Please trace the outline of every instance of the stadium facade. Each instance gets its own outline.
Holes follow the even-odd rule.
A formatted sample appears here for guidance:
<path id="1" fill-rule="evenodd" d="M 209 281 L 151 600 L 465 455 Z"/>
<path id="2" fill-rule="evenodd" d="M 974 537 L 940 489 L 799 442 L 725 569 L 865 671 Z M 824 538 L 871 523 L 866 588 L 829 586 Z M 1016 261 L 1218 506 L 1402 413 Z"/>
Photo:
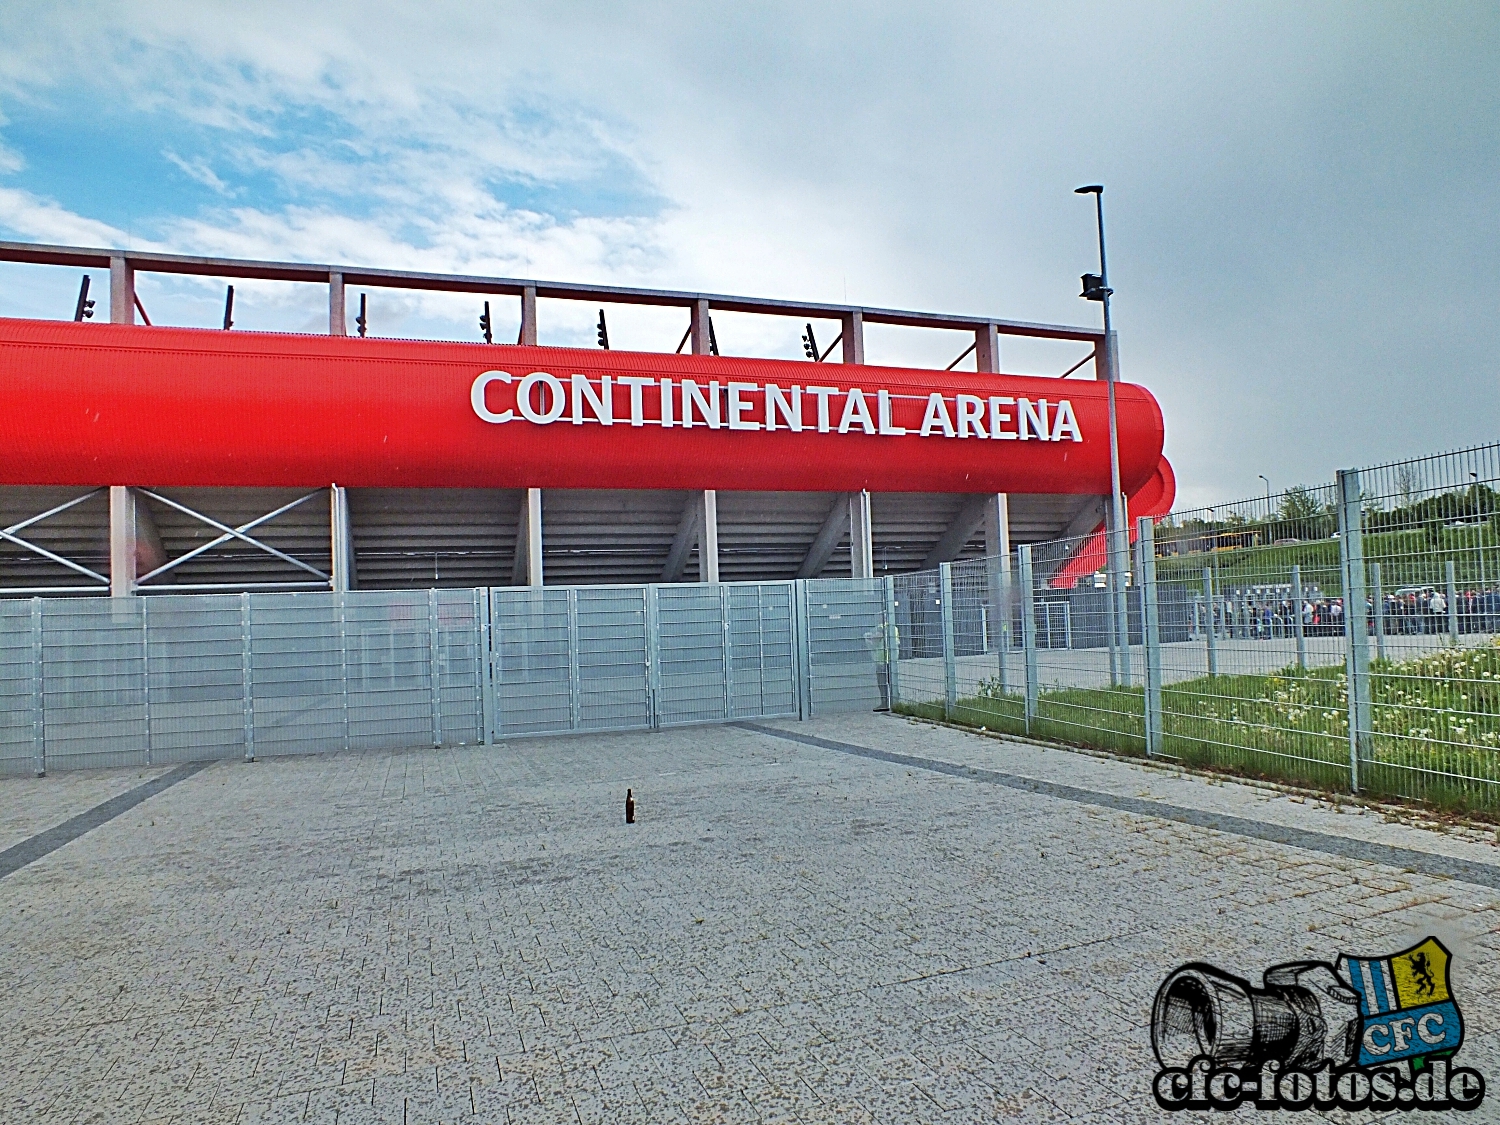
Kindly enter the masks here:
<path id="1" fill-rule="evenodd" d="M 110 271 L 109 323 L 0 319 L 0 596 L 289 589 L 327 590 L 753 580 L 893 574 L 1069 535 L 1087 537 L 1068 569 L 1078 575 L 1101 566 L 1110 474 L 1107 394 L 1111 347 L 1098 330 L 990 319 L 687 293 L 0 243 L 0 260 Z M 326 284 L 330 316 L 327 336 L 177 328 L 139 323 L 135 278 L 139 271 Z M 520 331 L 516 345 L 349 337 L 344 293 L 351 286 L 459 292 L 520 301 Z M 537 346 L 538 304 L 555 300 L 676 307 L 684 310 L 686 355 Z M 1121 487 L 1131 516 L 1165 514 L 1175 495 L 1160 409 L 1145 388 L 1116 382 Z M 710 332 L 714 309 L 839 323 L 842 364 L 719 356 Z M 896 369 L 865 364 L 865 323 L 972 331 L 975 371 Z M 1091 348 L 1093 378 L 1041 378 L 1001 374 L 1001 343 L 1008 335 L 1077 341 Z"/>

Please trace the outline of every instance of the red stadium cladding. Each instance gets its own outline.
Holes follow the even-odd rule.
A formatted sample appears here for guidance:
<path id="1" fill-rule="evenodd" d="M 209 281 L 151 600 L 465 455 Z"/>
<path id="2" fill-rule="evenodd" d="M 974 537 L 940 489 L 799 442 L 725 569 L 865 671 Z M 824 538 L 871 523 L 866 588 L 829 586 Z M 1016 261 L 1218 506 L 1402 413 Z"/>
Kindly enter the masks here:
<path id="1" fill-rule="evenodd" d="M 1109 476 L 1106 388 L 1104 383 L 771 360 L 8 320 L 0 320 L 0 483 L 18 485 L 285 486 L 677 489 L 1108 494 Z M 1162 456 L 1163 418 L 1153 397 L 1137 385 L 1118 385 L 1121 478 L 1136 514 L 1159 514 L 1171 506 L 1173 478 Z"/>

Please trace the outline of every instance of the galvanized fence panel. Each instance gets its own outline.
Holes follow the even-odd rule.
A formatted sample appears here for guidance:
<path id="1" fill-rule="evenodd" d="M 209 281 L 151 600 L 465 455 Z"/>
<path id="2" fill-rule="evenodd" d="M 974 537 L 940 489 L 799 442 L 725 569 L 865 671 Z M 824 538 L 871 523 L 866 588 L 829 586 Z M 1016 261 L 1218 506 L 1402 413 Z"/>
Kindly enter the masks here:
<path id="1" fill-rule="evenodd" d="M 664 585 L 656 588 L 660 670 L 657 700 L 657 722 L 662 726 L 726 720 L 729 713 L 729 684 L 726 639 L 725 586 Z"/>
<path id="2" fill-rule="evenodd" d="M 785 582 L 726 586 L 730 679 L 729 718 L 788 717 L 798 714 L 799 702 L 793 583 Z"/>
<path id="3" fill-rule="evenodd" d="M 347 688 L 347 749 L 358 750 L 441 744 L 439 714 L 433 705 L 436 679 L 435 591 L 398 591 L 344 596 L 342 615 L 343 649 L 348 663 L 343 675 Z"/>
<path id="4" fill-rule="evenodd" d="M 912 705 L 944 703 L 947 692 L 947 676 L 942 607 L 943 592 L 940 572 L 934 569 L 893 576 L 890 580 L 895 616 L 898 698 L 901 703 Z"/>
<path id="5" fill-rule="evenodd" d="M 1462 803 L 1500 804 L 1500 556 L 1500 442 L 1359 471 L 1363 513 L 1362 537 L 1370 667 L 1368 733 L 1361 745 L 1360 782 L 1365 787 L 1406 796 L 1433 796 Z"/>
<path id="6" fill-rule="evenodd" d="M 242 627 L 241 598 L 236 595 L 181 596 L 141 601 L 144 628 L 147 720 L 149 761 L 154 764 L 243 756 L 244 751 L 245 699 L 242 670 Z"/>
<path id="7" fill-rule="evenodd" d="M 493 663 L 494 719 L 497 736 L 559 732 L 573 729 L 572 709 L 573 687 L 568 589 L 562 588 L 527 588 L 492 588 L 491 654 Z"/>
<path id="8" fill-rule="evenodd" d="M 647 602 L 648 589 L 641 587 L 587 587 L 574 591 L 575 644 L 578 675 L 577 730 L 642 729 L 651 726 L 651 697 L 648 679 Z"/>
<path id="9" fill-rule="evenodd" d="M 885 642 L 887 589 L 885 579 L 805 579 L 802 585 L 807 632 L 807 698 L 812 716 L 879 708 L 884 704 L 891 666 L 880 658 Z"/>
<path id="10" fill-rule="evenodd" d="M 436 628 L 436 647 L 434 661 L 438 679 L 438 697 L 433 745 L 471 745 L 486 741 L 484 693 L 486 689 L 484 669 L 487 658 L 487 642 L 482 625 L 485 594 L 483 590 L 433 590 Z"/>
<path id="11" fill-rule="evenodd" d="M 145 668 L 146 650 L 142 617 L 144 602 L 139 599 L 58 599 L 42 601 L 42 691 L 45 720 L 46 758 L 48 769 L 137 766 L 148 765 L 148 724 Z"/>
<path id="12" fill-rule="evenodd" d="M 345 616 L 347 594 L 319 593 L 256 594 L 249 599 L 250 611 L 252 688 L 251 719 L 254 728 L 256 757 L 349 749 L 350 745 Z"/>
<path id="13" fill-rule="evenodd" d="M 36 657 L 32 622 L 35 599 L 0 601 L 0 774 L 23 774 L 35 771 L 38 755 L 38 722 L 41 665 Z"/>

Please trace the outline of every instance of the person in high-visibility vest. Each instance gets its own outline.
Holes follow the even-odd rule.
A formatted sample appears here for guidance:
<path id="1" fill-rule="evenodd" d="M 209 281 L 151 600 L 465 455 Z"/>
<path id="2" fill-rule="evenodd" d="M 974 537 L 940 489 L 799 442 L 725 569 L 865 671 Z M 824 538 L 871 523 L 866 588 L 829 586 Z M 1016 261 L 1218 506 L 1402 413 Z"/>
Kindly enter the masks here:
<path id="1" fill-rule="evenodd" d="M 899 630 L 894 624 L 882 622 L 864 634 L 864 639 L 875 665 L 877 685 L 880 701 L 879 710 L 889 710 L 891 705 L 891 662 L 899 658 L 900 645 Z"/>

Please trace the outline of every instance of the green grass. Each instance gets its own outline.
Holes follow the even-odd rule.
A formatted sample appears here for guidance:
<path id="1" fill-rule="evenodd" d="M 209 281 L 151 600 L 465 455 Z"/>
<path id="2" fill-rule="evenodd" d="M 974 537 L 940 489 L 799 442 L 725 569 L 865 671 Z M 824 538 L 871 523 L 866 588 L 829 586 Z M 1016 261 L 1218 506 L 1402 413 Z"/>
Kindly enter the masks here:
<path id="1" fill-rule="evenodd" d="M 1500 644 L 1479 647 L 1442 649 L 1406 662 L 1377 661 L 1372 667 L 1372 755 L 1360 765 L 1361 789 L 1374 794 L 1420 800 L 1445 809 L 1490 815 L 1500 813 Z M 1340 791 L 1349 790 L 1348 703 L 1342 666 L 1300 670 L 1291 667 L 1272 674 L 1202 677 L 1163 689 L 1163 754 L 1193 766 Z M 945 715 L 941 701 L 897 705 L 902 713 L 1130 755 L 1145 754 L 1144 695 L 1142 689 L 1064 689 L 1040 693 L 1037 716 L 1027 731 L 1022 695 L 1002 693 L 990 682 Z"/>

